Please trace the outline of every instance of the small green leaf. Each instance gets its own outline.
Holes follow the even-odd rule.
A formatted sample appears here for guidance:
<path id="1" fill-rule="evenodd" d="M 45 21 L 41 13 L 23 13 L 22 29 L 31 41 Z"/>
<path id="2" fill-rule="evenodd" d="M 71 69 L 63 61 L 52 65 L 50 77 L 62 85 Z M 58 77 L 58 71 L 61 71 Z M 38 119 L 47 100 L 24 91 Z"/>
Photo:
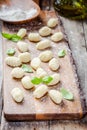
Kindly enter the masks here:
<path id="1" fill-rule="evenodd" d="M 27 64 L 23 64 L 22 67 L 23 70 L 28 73 L 32 73 L 33 71 L 31 67 L 26 65 Z"/>
<path id="2" fill-rule="evenodd" d="M 42 79 L 37 77 L 33 77 L 31 81 L 33 84 L 38 85 L 42 82 Z"/>
<path id="3" fill-rule="evenodd" d="M 13 48 L 9 48 L 11 49 L 8 49 L 6 53 L 11 56 L 13 56 L 15 54 L 15 50 Z"/>
<path id="4" fill-rule="evenodd" d="M 60 91 L 65 99 L 69 100 L 73 100 L 74 98 L 73 94 L 64 88 L 61 88 Z"/>
<path id="5" fill-rule="evenodd" d="M 65 56 L 66 54 L 66 50 L 62 49 L 64 50 L 60 50 L 58 53 L 58 57 L 60 57 L 60 58 Z"/>
<path id="6" fill-rule="evenodd" d="M 46 77 L 42 78 L 42 82 L 46 84 L 50 83 L 53 79 L 51 76 L 44 76 Z"/>
<path id="7" fill-rule="evenodd" d="M 14 42 L 19 42 L 17 41 L 21 40 L 21 37 L 16 34 L 14 34 L 2 33 L 2 36 L 5 38 Z"/>

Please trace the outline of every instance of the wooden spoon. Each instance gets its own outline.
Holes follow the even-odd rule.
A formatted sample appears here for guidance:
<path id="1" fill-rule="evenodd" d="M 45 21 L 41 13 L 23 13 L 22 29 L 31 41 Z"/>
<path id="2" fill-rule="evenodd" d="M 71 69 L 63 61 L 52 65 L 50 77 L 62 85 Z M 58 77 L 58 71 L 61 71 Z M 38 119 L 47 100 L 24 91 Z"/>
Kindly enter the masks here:
<path id="1" fill-rule="evenodd" d="M 32 0 L 0 0 L 0 19 L 6 22 L 13 23 L 24 23 L 29 21 L 35 18 L 39 15 L 40 11 L 40 7 Z"/>

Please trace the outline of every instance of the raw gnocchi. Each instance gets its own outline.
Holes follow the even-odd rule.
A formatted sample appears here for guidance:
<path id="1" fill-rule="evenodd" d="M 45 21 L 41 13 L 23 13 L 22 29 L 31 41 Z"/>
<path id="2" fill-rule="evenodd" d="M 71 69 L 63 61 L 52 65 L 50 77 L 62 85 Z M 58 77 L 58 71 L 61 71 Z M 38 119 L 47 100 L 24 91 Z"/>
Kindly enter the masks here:
<path id="1" fill-rule="evenodd" d="M 49 93 L 49 95 L 51 99 L 54 103 L 59 104 L 62 102 L 63 98 L 61 93 L 57 90 L 50 90 Z"/>
<path id="2" fill-rule="evenodd" d="M 47 73 L 44 69 L 40 68 L 39 67 L 36 71 L 36 76 L 40 78 L 42 78 L 47 75 Z"/>
<path id="3" fill-rule="evenodd" d="M 34 87 L 34 85 L 33 85 L 29 76 L 24 76 L 26 77 L 23 77 L 21 81 L 24 88 L 26 89 L 30 89 Z"/>
<path id="4" fill-rule="evenodd" d="M 39 30 L 39 34 L 44 37 L 47 36 L 49 36 L 52 32 L 52 31 L 49 27 L 45 26 L 43 27 Z"/>
<path id="5" fill-rule="evenodd" d="M 19 58 L 17 57 L 7 57 L 5 60 L 6 64 L 12 67 L 17 67 L 21 65 L 22 64 Z"/>
<path id="6" fill-rule="evenodd" d="M 22 101 L 24 97 L 22 90 L 16 87 L 17 88 L 15 88 L 11 91 L 11 95 L 14 100 L 18 103 L 22 102 Z"/>
<path id="7" fill-rule="evenodd" d="M 26 52 L 19 54 L 19 56 L 18 56 L 21 61 L 21 62 L 26 63 L 30 61 L 31 59 L 30 53 Z"/>
<path id="8" fill-rule="evenodd" d="M 44 96 L 48 91 L 48 89 L 46 85 L 40 85 L 42 86 L 37 87 L 34 92 L 35 93 L 33 93 L 35 98 L 40 98 Z"/>
<path id="9" fill-rule="evenodd" d="M 50 76 L 54 79 L 47 85 L 57 85 L 55 84 L 59 83 L 60 79 L 60 75 L 57 73 L 54 74 Z"/>
<path id="10" fill-rule="evenodd" d="M 41 39 L 40 35 L 37 33 L 29 33 L 28 37 L 29 41 L 35 42 L 39 42 Z"/>
<path id="11" fill-rule="evenodd" d="M 47 62 L 52 59 L 53 55 L 52 51 L 48 50 L 46 51 L 45 51 L 41 53 L 40 53 L 39 57 L 42 62 Z"/>
<path id="12" fill-rule="evenodd" d="M 18 32 L 17 35 L 21 37 L 22 38 L 27 34 L 27 30 L 25 28 L 21 28 Z"/>
<path id="13" fill-rule="evenodd" d="M 20 40 L 17 44 L 18 49 L 22 52 L 27 52 L 29 50 L 28 47 L 28 43 L 21 41 Z"/>
<path id="14" fill-rule="evenodd" d="M 51 36 L 51 40 L 55 42 L 58 42 L 62 40 L 63 38 L 63 33 L 61 32 L 57 32 L 55 33 Z"/>
<path id="15" fill-rule="evenodd" d="M 56 18 L 50 18 L 47 23 L 47 26 L 52 28 L 56 26 L 58 23 L 58 19 Z"/>
<path id="16" fill-rule="evenodd" d="M 50 40 L 46 40 L 48 39 L 41 41 L 38 43 L 37 42 L 36 48 L 39 50 L 43 50 L 51 46 L 51 44 Z"/>
<path id="17" fill-rule="evenodd" d="M 24 75 L 25 74 L 22 68 L 16 67 L 18 68 L 14 68 L 11 73 L 12 77 L 15 78 L 22 78 Z"/>
<path id="18" fill-rule="evenodd" d="M 31 67 L 35 69 L 35 70 L 40 67 L 41 63 L 40 59 L 37 57 L 33 59 L 32 59 L 31 63 Z"/>
<path id="19" fill-rule="evenodd" d="M 59 66 L 60 66 L 58 60 L 59 59 L 53 58 L 49 61 L 49 66 L 52 71 L 54 71 L 58 70 Z"/>

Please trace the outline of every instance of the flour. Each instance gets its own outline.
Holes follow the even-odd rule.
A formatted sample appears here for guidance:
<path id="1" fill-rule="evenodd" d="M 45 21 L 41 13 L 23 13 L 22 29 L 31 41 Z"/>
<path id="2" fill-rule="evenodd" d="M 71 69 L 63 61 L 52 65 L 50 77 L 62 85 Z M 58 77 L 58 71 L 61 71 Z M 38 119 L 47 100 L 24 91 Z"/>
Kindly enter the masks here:
<path id="1" fill-rule="evenodd" d="M 12 21 L 16 21 L 25 20 L 30 18 L 37 13 L 37 10 L 34 8 L 29 9 L 31 10 L 23 10 L 18 8 L 16 9 L 8 9 L 7 7 L 3 6 L 0 10 L 0 18 L 5 20 Z"/>

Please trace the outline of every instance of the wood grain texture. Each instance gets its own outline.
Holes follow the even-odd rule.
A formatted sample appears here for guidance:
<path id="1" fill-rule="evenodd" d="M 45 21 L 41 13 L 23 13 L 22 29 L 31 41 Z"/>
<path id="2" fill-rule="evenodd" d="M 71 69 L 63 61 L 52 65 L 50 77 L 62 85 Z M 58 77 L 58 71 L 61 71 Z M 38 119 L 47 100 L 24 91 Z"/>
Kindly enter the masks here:
<path id="1" fill-rule="evenodd" d="M 58 105 L 54 104 L 47 95 L 46 97 L 45 97 L 40 100 L 38 100 L 34 99 L 32 95 L 32 91 L 29 92 L 29 91 L 24 90 L 19 80 L 16 80 L 12 79 L 11 75 L 10 75 L 12 68 L 6 65 L 5 60 L 4 60 L 3 61 L 4 65 L 4 78 L 3 82 L 4 92 L 4 111 L 6 119 L 11 120 L 35 120 L 33 119 L 38 120 L 57 119 L 74 119 L 81 118 L 83 114 L 80 98 L 78 86 L 78 81 L 77 76 L 74 69 L 75 69 L 74 66 L 69 48 L 67 43 L 65 39 L 57 44 L 56 43 L 52 43 L 52 47 L 51 49 L 54 53 L 54 57 L 58 57 L 57 54 L 58 50 L 62 49 L 66 49 L 67 51 L 67 55 L 63 58 L 59 59 L 60 65 L 61 66 L 59 72 L 61 76 L 61 81 L 59 85 L 55 85 L 55 88 L 58 89 L 62 86 L 66 88 L 74 94 L 74 98 L 75 98 L 73 102 L 68 101 L 64 100 L 63 103 L 64 104 Z M 11 90 L 16 86 L 16 87 L 20 87 L 23 91 L 25 95 L 24 101 L 23 103 L 18 105 L 18 104 L 14 102 L 10 94 Z M 4 39 L 3 40 L 3 60 L 7 57 L 6 53 L 5 53 L 7 49 L 11 47 L 16 48 L 16 45 L 16 44 L 13 43 Z M 45 12 L 41 13 L 41 18 L 44 23 L 48 21 L 48 19 L 55 16 L 54 12 Z M 33 58 L 39 55 L 41 51 L 37 51 L 35 48 L 35 44 L 30 43 L 28 42 L 30 41 L 26 40 L 29 44 L 29 48 Z M 47 74 L 52 74 L 52 72 L 48 68 L 46 63 L 42 63 L 42 67 L 49 73 Z M 58 30 L 64 31 L 61 25 L 61 24 L 55 29 L 53 29 L 53 33 L 54 32 L 60 31 Z M 3 32 L 9 32 L 9 29 L 5 27 L 3 27 Z M 18 53 L 17 48 L 16 51 L 16 55 L 18 55 L 19 51 Z M 9 109 L 9 105 L 10 107 L 12 109 Z"/>

